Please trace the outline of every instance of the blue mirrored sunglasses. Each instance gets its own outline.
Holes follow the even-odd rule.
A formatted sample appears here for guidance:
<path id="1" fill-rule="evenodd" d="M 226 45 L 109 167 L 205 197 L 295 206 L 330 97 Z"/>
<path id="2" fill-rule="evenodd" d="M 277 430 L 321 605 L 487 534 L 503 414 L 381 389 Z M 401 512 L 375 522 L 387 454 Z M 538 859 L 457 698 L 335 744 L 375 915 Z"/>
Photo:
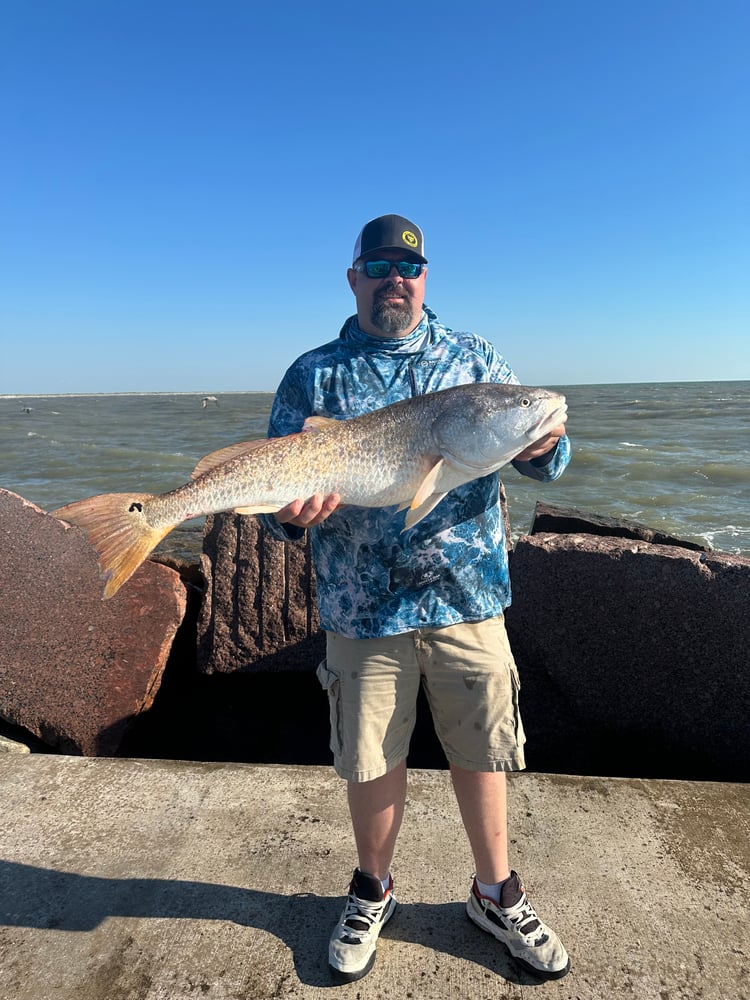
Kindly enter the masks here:
<path id="1" fill-rule="evenodd" d="M 395 267 L 400 277 L 407 279 L 412 279 L 420 276 L 425 268 L 426 264 L 410 261 L 367 260 L 354 265 L 354 271 L 363 272 L 371 279 L 381 279 L 389 276 L 391 269 Z"/>

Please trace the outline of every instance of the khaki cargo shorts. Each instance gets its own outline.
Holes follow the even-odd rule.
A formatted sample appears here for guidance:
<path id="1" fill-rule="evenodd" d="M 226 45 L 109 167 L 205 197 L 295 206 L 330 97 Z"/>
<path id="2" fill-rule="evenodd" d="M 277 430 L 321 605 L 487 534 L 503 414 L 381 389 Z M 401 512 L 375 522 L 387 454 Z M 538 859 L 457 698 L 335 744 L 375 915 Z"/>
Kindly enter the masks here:
<path id="1" fill-rule="evenodd" d="M 464 623 L 441 628 L 427 628 L 388 637 L 372 639 L 352 639 L 328 632 L 326 658 L 318 667 L 317 676 L 329 699 L 331 730 L 330 744 L 337 773 L 350 781 L 363 782 L 382 776 L 406 758 L 416 719 L 416 706 L 420 683 L 424 686 L 437 736 L 450 763 L 471 771 L 521 770 L 525 766 L 523 748 L 525 740 L 518 704 L 519 682 L 502 615 L 477 623 Z"/>

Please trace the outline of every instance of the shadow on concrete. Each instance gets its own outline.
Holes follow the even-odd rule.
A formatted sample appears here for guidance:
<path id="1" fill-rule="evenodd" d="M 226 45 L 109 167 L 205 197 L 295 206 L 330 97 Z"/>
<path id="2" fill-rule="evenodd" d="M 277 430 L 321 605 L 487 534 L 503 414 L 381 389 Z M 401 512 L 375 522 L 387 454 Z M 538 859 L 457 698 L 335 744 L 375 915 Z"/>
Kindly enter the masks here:
<path id="1" fill-rule="evenodd" d="M 275 935 L 291 950 L 296 974 L 302 983 L 320 987 L 333 986 L 327 965 L 328 936 L 340 913 L 342 897 L 322 897 L 312 893 L 299 893 L 288 896 L 249 888 L 212 883 L 154 878 L 118 878 L 90 876 L 0 860 L 0 925 L 70 932 L 91 932 L 110 917 L 153 919 L 195 919 L 228 921 Z M 437 904 L 401 903 L 381 937 L 422 946 L 434 952 L 437 965 L 440 952 L 470 962 L 519 985 L 540 985 L 540 981 L 514 965 L 504 948 L 469 922 L 462 901 Z"/>

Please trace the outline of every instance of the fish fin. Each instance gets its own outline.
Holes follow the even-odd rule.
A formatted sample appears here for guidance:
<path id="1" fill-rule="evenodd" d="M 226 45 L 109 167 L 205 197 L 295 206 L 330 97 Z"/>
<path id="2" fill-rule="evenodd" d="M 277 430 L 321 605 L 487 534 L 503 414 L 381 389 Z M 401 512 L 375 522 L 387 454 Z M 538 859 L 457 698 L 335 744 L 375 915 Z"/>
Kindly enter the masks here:
<path id="1" fill-rule="evenodd" d="M 324 430 L 332 425 L 340 423 L 337 419 L 321 416 L 314 415 L 305 419 L 302 430 L 302 432 L 319 431 Z"/>
<path id="2" fill-rule="evenodd" d="M 435 508 L 442 499 L 446 496 L 445 492 L 431 494 L 420 505 L 416 507 L 412 504 L 405 518 L 405 526 L 402 532 L 413 527 Z"/>
<path id="3" fill-rule="evenodd" d="M 284 504 L 280 503 L 266 504 L 261 503 L 253 505 L 233 508 L 233 513 L 241 515 L 251 515 L 265 513 L 274 513 L 280 510 Z"/>
<path id="4" fill-rule="evenodd" d="M 442 458 L 437 460 L 434 465 L 422 481 L 409 506 L 413 510 L 421 506 L 425 500 L 434 494 L 436 485 L 443 467 L 444 462 Z"/>
<path id="5" fill-rule="evenodd" d="M 191 474 L 193 480 L 233 459 L 249 453 L 267 444 L 270 439 L 266 438 L 231 445 L 213 452 L 201 458 Z"/>
<path id="6" fill-rule="evenodd" d="M 439 459 L 427 474 L 420 485 L 411 501 L 407 500 L 397 506 L 397 513 L 410 508 L 415 511 L 418 508 L 429 498 L 434 494 L 438 479 L 443 468 L 444 463 L 443 459 Z M 444 491 L 440 496 L 441 497 L 445 495 Z M 423 513 L 429 512 L 430 508 Z"/>
<path id="7" fill-rule="evenodd" d="M 97 555 L 102 577 L 105 581 L 104 598 L 111 598 L 138 568 L 156 546 L 179 522 L 156 528 L 147 523 L 143 507 L 153 498 L 151 494 L 103 494 L 69 504 L 51 512 L 56 518 L 81 528 Z"/>

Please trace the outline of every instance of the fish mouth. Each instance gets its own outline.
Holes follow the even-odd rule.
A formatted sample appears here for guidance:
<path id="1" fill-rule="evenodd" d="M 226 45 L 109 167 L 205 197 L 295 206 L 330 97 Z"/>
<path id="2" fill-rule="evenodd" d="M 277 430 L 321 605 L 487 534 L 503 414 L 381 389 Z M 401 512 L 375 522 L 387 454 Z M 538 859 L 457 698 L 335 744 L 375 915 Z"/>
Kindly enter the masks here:
<path id="1" fill-rule="evenodd" d="M 567 403 L 564 401 L 543 417 L 534 425 L 525 432 L 525 436 L 529 442 L 533 442 L 543 437 L 552 429 L 562 422 L 567 414 Z"/>

